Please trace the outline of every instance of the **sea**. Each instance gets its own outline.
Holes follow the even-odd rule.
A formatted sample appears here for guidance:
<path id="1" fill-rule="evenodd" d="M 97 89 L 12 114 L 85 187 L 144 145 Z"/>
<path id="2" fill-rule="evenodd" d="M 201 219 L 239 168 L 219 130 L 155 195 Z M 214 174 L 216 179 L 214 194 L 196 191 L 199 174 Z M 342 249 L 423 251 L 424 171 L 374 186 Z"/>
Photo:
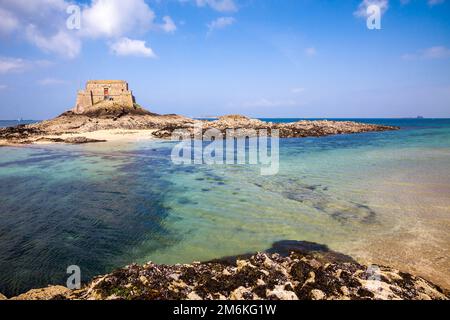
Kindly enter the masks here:
<path id="1" fill-rule="evenodd" d="M 279 139 L 279 173 L 264 177 L 256 165 L 213 165 L 175 164 L 170 157 L 175 142 L 154 140 L 76 145 L 40 145 L 0 148 L 0 292 L 8 296 L 16 295 L 33 288 L 66 283 L 68 266 L 79 265 L 83 282 L 131 263 L 155 262 L 164 264 L 189 263 L 268 250 L 282 243 L 316 243 L 349 256 L 366 265 L 388 265 L 423 277 L 450 289 L 450 119 L 338 119 L 397 126 L 401 130 L 311 138 Z M 262 119 L 273 122 L 293 122 L 301 119 Z M 18 121 L 0 121 L 0 127 L 16 125 Z"/>

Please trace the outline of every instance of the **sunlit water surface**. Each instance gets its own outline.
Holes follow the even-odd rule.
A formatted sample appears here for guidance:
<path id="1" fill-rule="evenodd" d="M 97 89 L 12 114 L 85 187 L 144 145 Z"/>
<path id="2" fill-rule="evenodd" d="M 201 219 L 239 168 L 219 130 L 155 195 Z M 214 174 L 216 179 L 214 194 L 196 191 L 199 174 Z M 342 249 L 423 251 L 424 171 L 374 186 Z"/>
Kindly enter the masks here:
<path id="1" fill-rule="evenodd" d="M 67 265 L 80 265 L 84 281 L 132 262 L 186 263 L 269 249 L 278 240 L 306 240 L 328 245 L 332 249 L 348 254 L 362 262 L 389 265 L 421 275 L 450 289 L 450 120 L 367 120 L 367 122 L 402 126 L 400 131 L 299 139 L 281 139 L 280 144 L 280 172 L 274 176 L 261 176 L 258 166 L 233 166 L 173 165 L 170 156 L 173 142 L 143 141 L 132 143 L 106 143 L 83 145 L 51 145 L 0 149 L 0 292 L 10 295 L 50 284 L 65 284 Z"/>

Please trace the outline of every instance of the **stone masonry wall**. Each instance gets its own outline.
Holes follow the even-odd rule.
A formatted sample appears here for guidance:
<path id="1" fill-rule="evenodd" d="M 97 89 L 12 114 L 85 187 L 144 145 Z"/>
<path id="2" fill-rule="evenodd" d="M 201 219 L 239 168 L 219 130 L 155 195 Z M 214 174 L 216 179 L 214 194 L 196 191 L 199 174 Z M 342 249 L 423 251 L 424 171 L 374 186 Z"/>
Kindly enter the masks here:
<path id="1" fill-rule="evenodd" d="M 105 100 L 105 91 L 107 91 L 107 99 L 117 102 L 126 107 L 133 107 L 134 99 L 132 93 L 128 88 L 128 83 L 120 80 L 92 80 L 87 82 L 85 90 L 80 90 L 77 96 L 76 107 L 72 110 L 76 113 L 82 113 L 97 103 Z"/>

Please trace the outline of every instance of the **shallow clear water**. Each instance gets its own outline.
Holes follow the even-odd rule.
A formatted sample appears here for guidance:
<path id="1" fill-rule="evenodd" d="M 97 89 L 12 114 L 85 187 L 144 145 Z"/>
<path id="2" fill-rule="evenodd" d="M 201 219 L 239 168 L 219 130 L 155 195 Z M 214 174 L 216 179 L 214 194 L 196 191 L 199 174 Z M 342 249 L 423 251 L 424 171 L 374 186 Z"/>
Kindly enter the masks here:
<path id="1" fill-rule="evenodd" d="M 328 245 L 332 249 L 351 255 L 362 262 L 387 264 L 422 275 L 449 288 L 450 245 L 450 120 L 393 119 L 372 119 L 363 121 L 402 126 L 401 131 L 300 139 L 281 139 L 280 144 L 280 173 L 275 176 L 260 176 L 258 166 L 174 166 L 169 158 L 173 143 L 154 141 L 116 144 L 108 143 L 75 146 L 57 145 L 0 149 L 0 293 L 13 294 L 51 283 L 65 283 L 67 266 L 75 264 L 81 267 L 83 280 L 133 262 L 176 263 L 210 259 L 267 249 L 279 240 L 306 240 Z"/>

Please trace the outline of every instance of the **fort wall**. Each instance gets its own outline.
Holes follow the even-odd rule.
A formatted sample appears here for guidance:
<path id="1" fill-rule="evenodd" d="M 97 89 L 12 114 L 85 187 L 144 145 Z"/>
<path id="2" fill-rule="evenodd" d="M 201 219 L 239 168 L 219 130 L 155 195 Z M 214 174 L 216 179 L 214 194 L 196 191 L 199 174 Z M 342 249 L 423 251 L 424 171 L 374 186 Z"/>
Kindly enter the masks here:
<path id="1" fill-rule="evenodd" d="M 125 107 L 132 107 L 135 101 L 131 91 L 129 90 L 127 81 L 117 80 L 91 80 L 87 82 L 85 90 L 78 91 L 76 104 L 73 110 L 76 113 L 82 113 L 87 111 L 96 104 L 103 101 L 113 101 Z"/>

